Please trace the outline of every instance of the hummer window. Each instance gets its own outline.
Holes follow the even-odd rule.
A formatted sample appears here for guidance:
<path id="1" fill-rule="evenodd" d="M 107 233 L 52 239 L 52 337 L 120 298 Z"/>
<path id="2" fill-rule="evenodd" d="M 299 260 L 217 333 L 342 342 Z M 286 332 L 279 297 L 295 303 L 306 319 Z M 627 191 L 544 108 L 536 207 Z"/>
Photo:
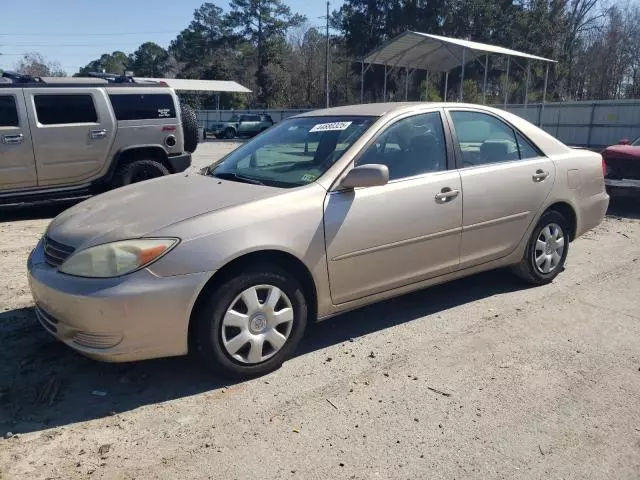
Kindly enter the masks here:
<path id="1" fill-rule="evenodd" d="M 143 120 L 169 118 L 176 118 L 176 112 L 173 97 L 168 94 L 111 94 L 109 97 L 114 109 L 117 120 Z"/>
<path id="2" fill-rule="evenodd" d="M 97 123 L 97 115 L 94 103 L 91 95 L 73 94 L 37 94 L 34 99 L 38 121 L 44 125 L 74 124 L 81 123 Z"/>
<path id="3" fill-rule="evenodd" d="M 15 99 L 11 94 L 6 96 L 0 96 L 0 127 L 15 127 L 19 126 L 19 123 Z"/>

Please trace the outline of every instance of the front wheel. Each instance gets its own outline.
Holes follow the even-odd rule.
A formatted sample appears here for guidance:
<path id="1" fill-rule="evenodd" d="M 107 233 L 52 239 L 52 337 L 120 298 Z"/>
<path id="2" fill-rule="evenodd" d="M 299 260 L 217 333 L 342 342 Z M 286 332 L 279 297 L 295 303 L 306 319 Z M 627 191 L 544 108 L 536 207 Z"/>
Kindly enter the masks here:
<path id="1" fill-rule="evenodd" d="M 292 355 L 303 336 L 307 321 L 307 303 L 302 287 L 296 278 L 274 266 L 264 265 L 254 267 L 232 277 L 216 288 L 195 314 L 195 335 L 194 342 L 198 356 L 206 364 L 226 376 L 241 378 L 247 378 L 263 375 L 279 368 L 286 359 Z"/>
<path id="2" fill-rule="evenodd" d="M 236 133 L 234 129 L 230 128 L 227 128 L 224 132 L 224 138 L 227 139 L 233 139 L 236 137 Z"/>
<path id="3" fill-rule="evenodd" d="M 549 283 L 563 270 L 568 252 L 570 238 L 568 224 L 563 215 L 556 211 L 544 212 L 530 238 L 522 260 L 514 268 L 514 272 L 525 281 L 535 285 L 543 285 Z"/>

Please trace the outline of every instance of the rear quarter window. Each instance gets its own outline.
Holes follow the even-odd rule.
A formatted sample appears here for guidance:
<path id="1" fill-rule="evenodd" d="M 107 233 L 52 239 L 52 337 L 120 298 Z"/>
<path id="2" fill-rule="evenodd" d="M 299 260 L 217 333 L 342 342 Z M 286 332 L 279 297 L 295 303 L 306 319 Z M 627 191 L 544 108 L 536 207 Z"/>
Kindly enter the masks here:
<path id="1" fill-rule="evenodd" d="M 168 94 L 113 94 L 109 96 L 117 120 L 144 120 L 155 119 L 176 118 L 176 113 L 174 101 L 172 96 Z"/>

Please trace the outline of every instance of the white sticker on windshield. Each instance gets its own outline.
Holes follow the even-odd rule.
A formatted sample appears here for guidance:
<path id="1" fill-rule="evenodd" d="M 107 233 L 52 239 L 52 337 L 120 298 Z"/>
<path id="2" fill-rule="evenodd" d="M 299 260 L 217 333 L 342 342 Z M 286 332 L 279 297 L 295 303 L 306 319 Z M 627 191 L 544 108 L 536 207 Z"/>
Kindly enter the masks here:
<path id="1" fill-rule="evenodd" d="M 310 133 L 318 132 L 333 131 L 343 131 L 347 129 L 353 122 L 334 122 L 332 123 L 318 124 L 313 127 L 309 132 Z"/>

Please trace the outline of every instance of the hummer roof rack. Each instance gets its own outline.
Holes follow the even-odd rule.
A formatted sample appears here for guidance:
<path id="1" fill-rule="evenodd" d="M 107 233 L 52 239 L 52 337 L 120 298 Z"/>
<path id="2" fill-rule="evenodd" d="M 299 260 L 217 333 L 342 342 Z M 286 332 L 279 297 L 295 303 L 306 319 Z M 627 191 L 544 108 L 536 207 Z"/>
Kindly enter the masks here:
<path id="1" fill-rule="evenodd" d="M 137 79 L 131 76 L 100 72 L 90 72 L 82 77 L 41 77 L 22 74 L 11 71 L 4 71 L 0 77 L 0 87 L 7 87 L 19 84 L 24 87 L 71 86 L 91 86 L 112 84 L 119 86 L 166 86 L 165 82 L 159 80 L 155 81 L 147 79 Z"/>

